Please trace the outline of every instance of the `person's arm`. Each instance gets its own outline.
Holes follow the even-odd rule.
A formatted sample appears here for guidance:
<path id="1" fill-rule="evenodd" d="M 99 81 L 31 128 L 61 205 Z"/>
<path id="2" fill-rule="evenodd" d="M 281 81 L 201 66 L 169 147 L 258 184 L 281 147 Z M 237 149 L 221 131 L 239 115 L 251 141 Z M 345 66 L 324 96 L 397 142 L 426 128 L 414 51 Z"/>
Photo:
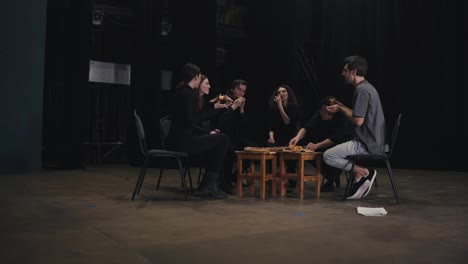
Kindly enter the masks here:
<path id="1" fill-rule="evenodd" d="M 314 150 L 317 149 L 322 149 L 326 148 L 335 144 L 331 139 L 328 138 L 320 142 L 316 143 L 309 142 L 307 146 L 305 147 L 308 149 Z"/>
<path id="2" fill-rule="evenodd" d="M 363 117 L 353 116 L 353 111 L 349 108 L 344 105 L 340 102 L 336 100 L 334 101 L 337 102 L 333 105 L 329 106 L 326 107 L 327 111 L 329 111 L 333 113 L 342 112 L 348 120 L 350 120 L 353 124 L 357 126 L 361 126 L 364 122 L 364 118 Z"/>
<path id="3" fill-rule="evenodd" d="M 301 128 L 298 132 L 296 136 L 290 140 L 289 144 L 291 145 L 295 145 L 305 136 L 307 132 L 305 128 Z"/>
<path id="4" fill-rule="evenodd" d="M 274 100 L 276 102 L 277 106 L 278 109 L 282 120 L 285 125 L 288 125 L 290 123 L 290 119 L 289 117 L 285 111 L 283 107 L 282 101 L 280 96 L 276 96 Z"/>

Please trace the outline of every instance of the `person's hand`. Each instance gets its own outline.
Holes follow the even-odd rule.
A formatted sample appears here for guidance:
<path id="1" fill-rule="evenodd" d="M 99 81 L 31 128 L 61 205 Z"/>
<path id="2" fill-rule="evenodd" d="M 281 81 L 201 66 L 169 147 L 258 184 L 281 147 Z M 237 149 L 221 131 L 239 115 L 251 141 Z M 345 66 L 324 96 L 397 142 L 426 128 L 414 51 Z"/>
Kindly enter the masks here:
<path id="1" fill-rule="evenodd" d="M 237 107 L 241 107 L 245 102 L 245 98 L 241 97 L 240 97 L 235 100 L 233 102 L 232 106 L 235 106 L 232 108 L 236 109 Z"/>
<path id="2" fill-rule="evenodd" d="M 340 111 L 340 106 L 337 104 L 333 104 L 335 105 L 327 106 L 326 107 L 326 111 L 332 113 L 336 113 Z"/>
<path id="3" fill-rule="evenodd" d="M 278 106 L 282 105 L 282 100 L 280 95 L 276 95 L 273 100 L 275 101 L 273 102 L 276 102 Z"/>
<path id="4" fill-rule="evenodd" d="M 219 101 L 218 98 L 219 97 L 216 97 L 208 101 L 211 103 L 214 103 Z"/>
<path id="5" fill-rule="evenodd" d="M 296 145 L 298 143 L 299 139 L 295 137 L 291 139 L 289 143 L 289 145 Z"/>
<path id="6" fill-rule="evenodd" d="M 306 147 L 306 149 L 314 150 L 318 148 L 318 145 L 311 142 L 310 141 Z"/>
<path id="7" fill-rule="evenodd" d="M 225 98 L 226 104 L 232 105 L 231 104 L 233 103 L 233 99 L 226 95 L 225 94 Z"/>
<path id="8" fill-rule="evenodd" d="M 214 109 L 221 109 L 229 107 L 229 106 L 233 103 L 229 104 L 218 103 L 220 102 L 214 104 Z"/>
<path id="9" fill-rule="evenodd" d="M 267 141 L 268 143 L 273 144 L 275 143 L 275 139 L 273 138 L 269 138 Z"/>
<path id="10" fill-rule="evenodd" d="M 220 130 L 219 129 L 215 129 L 211 131 L 210 134 L 219 134 L 220 132 Z"/>

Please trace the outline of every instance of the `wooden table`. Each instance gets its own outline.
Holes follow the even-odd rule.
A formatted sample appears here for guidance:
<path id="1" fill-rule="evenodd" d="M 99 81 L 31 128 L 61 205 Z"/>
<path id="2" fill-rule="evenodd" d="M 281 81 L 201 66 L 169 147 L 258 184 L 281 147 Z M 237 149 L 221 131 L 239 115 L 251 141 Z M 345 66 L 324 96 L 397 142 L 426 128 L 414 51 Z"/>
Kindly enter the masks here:
<path id="1" fill-rule="evenodd" d="M 240 151 L 236 151 L 237 159 L 237 193 L 239 197 L 242 197 L 242 180 L 244 179 L 248 180 L 250 184 L 249 189 L 249 193 L 253 195 L 255 191 L 254 186 L 254 180 L 260 180 L 260 198 L 265 200 L 266 186 L 266 181 L 271 180 L 271 187 L 272 197 L 276 196 L 276 181 L 277 171 L 276 152 L 262 152 Z M 244 172 L 243 171 L 243 164 L 244 160 L 249 160 L 251 161 L 249 170 Z M 260 171 L 255 173 L 255 166 L 254 161 L 260 161 Z M 267 172 L 266 167 L 267 161 L 271 161 L 272 168 L 271 172 Z"/>
<path id="2" fill-rule="evenodd" d="M 304 181 L 316 181 L 315 195 L 316 199 L 320 197 L 321 180 L 321 168 L 322 152 L 300 152 L 282 151 L 279 152 L 280 158 L 280 174 L 281 196 L 285 196 L 286 192 L 285 183 L 287 179 L 294 179 L 297 181 L 296 185 L 298 197 L 303 200 L 304 194 Z M 315 174 L 305 174 L 305 162 L 310 160 L 316 160 L 316 169 Z M 297 166 L 296 173 L 287 173 L 285 163 L 286 160 L 292 160 L 297 161 Z"/>

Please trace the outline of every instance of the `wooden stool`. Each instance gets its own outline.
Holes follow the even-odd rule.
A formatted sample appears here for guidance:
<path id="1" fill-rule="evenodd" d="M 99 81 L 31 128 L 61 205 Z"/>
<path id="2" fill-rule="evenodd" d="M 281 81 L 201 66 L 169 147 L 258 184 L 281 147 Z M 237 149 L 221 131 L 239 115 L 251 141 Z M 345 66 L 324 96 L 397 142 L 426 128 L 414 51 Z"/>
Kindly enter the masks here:
<path id="1" fill-rule="evenodd" d="M 296 186 L 297 190 L 298 197 L 303 200 L 304 194 L 304 181 L 316 181 L 315 195 L 316 199 L 320 197 L 321 180 L 321 168 L 322 152 L 298 152 L 282 151 L 280 155 L 280 172 L 281 196 L 285 196 L 286 192 L 285 183 L 287 179 L 295 179 L 297 182 Z M 316 160 L 316 170 L 315 174 L 305 174 L 305 161 L 309 160 Z M 287 160 L 293 160 L 297 161 L 297 173 L 286 173 L 285 162 Z"/>
<path id="2" fill-rule="evenodd" d="M 276 176 L 277 172 L 276 157 L 276 152 L 260 152 L 240 151 L 236 151 L 237 157 L 237 193 L 239 197 L 242 197 L 242 180 L 244 179 L 248 180 L 250 184 L 249 189 L 249 193 L 253 195 L 255 190 L 254 189 L 254 180 L 260 180 L 260 198 L 265 199 L 266 180 L 272 180 L 272 187 L 271 191 L 274 198 L 276 195 Z M 249 172 L 242 172 L 243 164 L 243 160 L 251 160 Z M 271 173 L 267 173 L 266 168 L 266 161 L 270 160 L 272 165 L 272 169 Z M 260 161 L 260 172 L 258 173 L 255 172 L 255 165 L 253 161 L 257 160 Z"/>

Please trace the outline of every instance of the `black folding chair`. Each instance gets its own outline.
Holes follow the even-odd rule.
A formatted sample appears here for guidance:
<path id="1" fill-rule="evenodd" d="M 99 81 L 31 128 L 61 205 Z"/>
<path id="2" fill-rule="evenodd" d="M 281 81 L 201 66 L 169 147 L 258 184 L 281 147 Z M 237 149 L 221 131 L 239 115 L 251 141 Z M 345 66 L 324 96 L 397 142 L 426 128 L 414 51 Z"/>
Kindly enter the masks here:
<path id="1" fill-rule="evenodd" d="M 135 186 L 131 200 L 134 200 L 136 194 L 140 194 L 140 192 L 148 167 L 151 161 L 158 161 L 162 164 L 166 164 L 168 160 L 172 160 L 176 161 L 177 165 L 180 175 L 183 189 L 186 201 L 188 198 L 188 194 L 186 184 L 185 176 L 188 170 L 190 172 L 190 165 L 188 155 L 187 153 L 171 151 L 160 149 L 147 149 L 146 143 L 146 139 L 144 129 L 142 122 L 135 109 L 134 114 L 140 146 L 142 153 L 146 157 Z M 189 179 L 191 183 L 191 177 L 189 173 Z M 160 179 L 159 177 L 158 184 L 158 188 Z"/>
<path id="2" fill-rule="evenodd" d="M 358 162 L 369 162 L 382 161 L 385 163 L 393 190 L 397 204 L 399 204 L 399 198 L 396 186 L 394 180 L 392 169 L 390 163 L 390 159 L 393 152 L 401 120 L 402 114 L 400 113 L 397 118 L 393 130 L 391 140 L 391 144 L 389 152 L 380 154 L 365 154 L 349 155 L 345 158 L 352 162 L 352 167 L 350 172 L 346 172 L 347 178 L 347 186 L 346 186 L 344 198 L 345 198 L 350 194 L 348 194 L 351 188 L 352 178 L 352 172 L 354 165 Z"/>
<path id="3" fill-rule="evenodd" d="M 168 115 L 160 119 L 160 128 L 161 144 L 163 149 L 167 151 L 167 141 L 172 123 L 172 115 Z M 167 167 L 161 167 L 160 170 L 160 174 L 158 180 L 156 189 L 159 189 L 160 182 L 163 174 L 164 169 L 167 169 Z M 193 188 L 191 174 L 190 170 L 188 170 L 189 180 L 191 190 L 193 193 Z M 198 178 L 199 180 L 202 173 L 202 167 L 200 167 L 199 170 L 199 174 Z M 191 167 L 196 166 L 197 166 L 192 160 L 191 163 Z"/>

